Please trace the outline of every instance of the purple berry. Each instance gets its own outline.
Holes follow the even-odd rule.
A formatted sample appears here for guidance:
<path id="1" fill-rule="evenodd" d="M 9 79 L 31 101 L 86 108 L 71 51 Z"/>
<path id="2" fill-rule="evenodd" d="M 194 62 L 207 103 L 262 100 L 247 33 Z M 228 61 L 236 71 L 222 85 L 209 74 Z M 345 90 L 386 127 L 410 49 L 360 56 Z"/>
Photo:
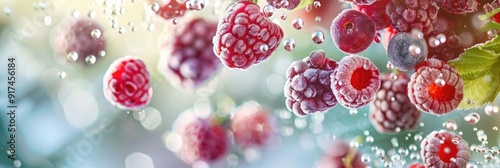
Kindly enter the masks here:
<path id="1" fill-rule="evenodd" d="M 336 46 L 342 51 L 346 53 L 353 54 L 359 53 L 367 49 L 371 44 L 374 39 L 376 31 L 375 24 L 372 19 L 365 14 L 356 10 L 348 9 L 343 11 L 335 17 L 330 28 L 331 36 Z"/>
<path id="2" fill-rule="evenodd" d="M 393 66 L 402 71 L 407 71 L 412 70 L 427 57 L 428 52 L 426 43 L 424 38 L 419 38 L 409 33 L 404 32 L 400 32 L 393 37 L 389 42 L 387 50 L 387 55 L 388 53 L 389 60 Z"/>
<path id="3" fill-rule="evenodd" d="M 304 60 L 292 63 L 287 72 L 287 81 L 284 88 L 284 91 L 286 99 L 286 105 L 289 110 L 294 112 L 297 116 L 303 116 L 320 111 L 325 111 L 333 107 L 338 103 L 334 96 L 330 87 L 330 77 L 337 65 L 335 61 L 326 57 L 324 51 L 320 50 L 312 51 L 309 57 L 304 58 Z"/>
<path id="4" fill-rule="evenodd" d="M 433 29 L 433 23 L 436 21 L 438 10 L 439 9 L 435 3 L 430 0 L 392 0 L 386 7 L 386 14 L 390 17 L 391 21 L 391 25 L 399 32 L 410 32 L 414 29 L 417 29 L 423 32 L 424 35 L 429 34 Z"/>
<path id="5" fill-rule="evenodd" d="M 368 104 L 374 98 L 376 93 L 380 86 L 379 71 L 375 65 L 369 60 L 367 58 L 355 55 L 350 55 L 352 56 L 347 56 L 341 59 L 339 63 L 337 68 L 332 75 L 331 80 L 331 86 L 334 94 L 336 98 L 340 104 L 347 108 L 359 108 Z"/>

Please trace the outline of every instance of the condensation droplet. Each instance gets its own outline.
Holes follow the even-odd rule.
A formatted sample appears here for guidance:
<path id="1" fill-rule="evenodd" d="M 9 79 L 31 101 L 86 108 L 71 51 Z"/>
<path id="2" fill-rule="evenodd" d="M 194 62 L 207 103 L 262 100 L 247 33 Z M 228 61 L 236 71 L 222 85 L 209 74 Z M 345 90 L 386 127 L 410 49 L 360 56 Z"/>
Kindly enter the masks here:
<path id="1" fill-rule="evenodd" d="M 160 6 L 157 2 L 153 2 L 151 5 L 151 10 L 155 12 L 158 12 L 159 8 L 160 10 Z"/>
<path id="2" fill-rule="evenodd" d="M 58 73 L 59 78 L 63 79 L 66 78 L 66 72 L 64 71 L 62 71 Z"/>
<path id="3" fill-rule="evenodd" d="M 298 17 L 296 18 L 292 21 L 292 23 L 293 27 L 298 30 L 302 29 L 304 25 L 304 22 L 302 18 Z"/>
<path id="4" fill-rule="evenodd" d="M 414 57 L 418 57 L 419 56 L 421 52 L 421 48 L 418 46 L 414 44 L 413 44 L 409 46 L 409 50 L 410 54 Z"/>
<path id="5" fill-rule="evenodd" d="M 429 37 L 428 42 L 429 46 L 432 47 L 436 47 L 440 45 L 441 44 L 439 40 L 437 38 L 433 37 Z"/>
<path id="6" fill-rule="evenodd" d="M 363 154 L 361 157 L 361 161 L 364 163 L 369 163 L 371 161 L 371 157 L 367 154 Z"/>
<path id="7" fill-rule="evenodd" d="M 106 51 L 102 50 L 101 51 L 100 50 L 98 54 L 100 55 L 98 56 L 104 57 L 106 55 Z"/>
<path id="8" fill-rule="evenodd" d="M 90 10 L 92 11 L 89 11 L 88 16 L 90 18 L 92 18 L 96 17 L 96 12 L 94 10 Z"/>
<path id="9" fill-rule="evenodd" d="M 316 22 L 321 22 L 321 16 L 316 16 L 315 19 Z"/>
<path id="10" fill-rule="evenodd" d="M 177 25 L 179 23 L 179 19 L 176 17 L 172 19 L 172 23 L 173 25 Z"/>
<path id="11" fill-rule="evenodd" d="M 446 36 L 443 34 L 439 34 L 435 37 L 439 40 L 440 43 L 445 43 L 446 41 Z"/>
<path id="12" fill-rule="evenodd" d="M 76 17 L 75 18 L 80 16 L 80 11 L 78 10 L 73 10 L 73 12 L 71 14 L 72 17 Z"/>
<path id="13" fill-rule="evenodd" d="M 436 86 L 441 87 L 445 86 L 446 84 L 444 79 L 437 77 L 439 78 L 435 79 L 434 84 L 435 82 Z"/>
<path id="14" fill-rule="evenodd" d="M 458 127 L 457 123 L 455 122 L 457 121 L 450 119 L 452 120 L 449 120 L 443 123 L 443 127 L 444 127 L 449 130 L 452 131 L 456 131 Z"/>
<path id="15" fill-rule="evenodd" d="M 281 13 L 283 14 L 279 17 L 283 20 L 286 20 L 287 18 L 287 14 L 285 13 Z"/>
<path id="16" fill-rule="evenodd" d="M 350 109 L 349 112 L 350 115 L 356 115 L 358 112 L 358 110 L 356 109 Z"/>
<path id="17" fill-rule="evenodd" d="M 263 53 L 264 53 L 268 52 L 269 48 L 270 47 L 266 44 L 262 44 L 260 47 L 260 51 Z"/>
<path id="18" fill-rule="evenodd" d="M 316 30 L 316 31 L 312 33 L 311 37 L 314 43 L 318 44 L 322 44 L 324 42 L 325 38 L 323 32 L 319 30 Z"/>
<path id="19" fill-rule="evenodd" d="M 469 114 L 464 117 L 464 120 L 471 124 L 475 124 L 478 123 L 480 119 L 480 115 L 476 113 L 471 113 Z"/>
<path id="20" fill-rule="evenodd" d="M 318 1 L 314 1 L 313 4 L 314 7 L 317 8 L 321 7 L 321 2 Z"/>
<path id="21" fill-rule="evenodd" d="M 78 58 L 79 57 L 77 52 L 71 51 L 73 52 L 69 52 L 67 56 L 67 59 L 73 62 L 75 62 Z"/>
<path id="22" fill-rule="evenodd" d="M 95 39 L 100 38 L 102 33 L 101 32 L 99 29 L 93 29 L 91 32 L 91 36 Z"/>
<path id="23" fill-rule="evenodd" d="M 96 60 L 96 57 L 93 55 L 89 55 L 85 58 L 85 62 L 90 65 L 91 65 L 95 64 Z"/>
<path id="24" fill-rule="evenodd" d="M 265 5 L 262 9 L 262 14 L 263 12 L 265 16 L 270 17 L 274 14 L 274 7 L 268 4 L 269 5 Z"/>
<path id="25" fill-rule="evenodd" d="M 493 105 L 489 104 L 485 106 L 484 112 L 488 115 L 493 115 L 494 113 L 498 113 L 499 111 L 499 107 L 497 105 Z"/>
<path id="26" fill-rule="evenodd" d="M 411 36 L 412 34 L 413 38 L 418 39 L 422 39 L 424 38 L 424 34 L 422 33 L 423 32 L 417 29 L 413 29 L 411 32 Z"/>
<path id="27" fill-rule="evenodd" d="M 51 25 L 52 21 L 52 18 L 49 16 L 45 16 L 44 19 L 44 24 L 48 26 Z"/>
<path id="28" fill-rule="evenodd" d="M 123 27 L 119 27 L 121 28 L 118 28 L 118 33 L 121 34 L 125 33 L 125 29 Z"/>
<path id="29" fill-rule="evenodd" d="M 288 38 L 284 41 L 283 46 L 284 44 L 284 49 L 289 52 L 291 52 L 295 47 L 295 42 L 292 38 Z"/>

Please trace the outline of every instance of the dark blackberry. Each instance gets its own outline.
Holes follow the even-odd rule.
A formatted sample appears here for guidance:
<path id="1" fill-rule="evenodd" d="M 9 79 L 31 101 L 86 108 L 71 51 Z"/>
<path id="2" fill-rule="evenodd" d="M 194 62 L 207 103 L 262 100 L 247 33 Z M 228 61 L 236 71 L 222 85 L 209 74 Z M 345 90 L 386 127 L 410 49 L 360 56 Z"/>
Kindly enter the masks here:
<path id="1" fill-rule="evenodd" d="M 439 8 L 449 13 L 457 14 L 461 14 L 470 13 L 477 11 L 478 1 L 476 0 L 431 0 L 436 3 Z"/>
<path id="2" fill-rule="evenodd" d="M 428 52 L 426 43 L 423 37 L 417 37 L 409 33 L 404 32 L 400 32 L 393 37 L 389 42 L 387 50 L 388 57 L 391 64 L 398 69 L 402 71 L 407 71 L 412 70 L 427 57 Z"/>

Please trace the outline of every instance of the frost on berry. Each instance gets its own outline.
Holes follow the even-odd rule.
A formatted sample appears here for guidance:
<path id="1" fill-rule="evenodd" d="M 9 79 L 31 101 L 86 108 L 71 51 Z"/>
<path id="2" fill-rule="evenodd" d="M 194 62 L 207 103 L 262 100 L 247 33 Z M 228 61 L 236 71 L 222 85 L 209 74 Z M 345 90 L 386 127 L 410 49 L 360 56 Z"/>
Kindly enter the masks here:
<path id="1" fill-rule="evenodd" d="M 375 99 L 370 104 L 370 121 L 378 131 L 382 133 L 385 132 L 391 133 L 408 130 L 412 130 L 416 127 L 421 115 L 421 113 L 410 101 L 408 96 L 407 87 L 410 78 L 404 73 L 400 73 L 396 79 L 391 78 L 391 74 L 384 74 L 380 75 L 381 84 L 381 88 L 377 91 Z"/>
<path id="2" fill-rule="evenodd" d="M 179 135 L 182 139 L 182 145 L 178 151 L 177 150 L 177 154 L 185 163 L 192 164 L 198 161 L 211 162 L 215 161 L 223 157 L 227 153 L 228 149 L 228 142 L 226 134 L 226 130 L 221 125 L 215 124 L 215 122 L 210 119 L 201 118 L 197 117 L 191 108 L 181 113 L 178 117 L 173 124 L 173 131 Z"/>
<path id="3" fill-rule="evenodd" d="M 199 87 L 205 82 L 214 76 L 217 71 L 221 66 L 220 62 L 213 52 L 213 46 L 212 39 L 215 34 L 217 23 L 209 21 L 200 18 L 196 18 L 183 25 L 178 25 L 173 33 L 173 37 L 169 37 L 166 41 L 160 54 L 161 58 L 159 62 L 159 71 L 163 73 L 168 81 L 169 81 L 174 85 L 186 89 L 194 89 Z"/>
<path id="4" fill-rule="evenodd" d="M 389 42 L 387 50 L 388 57 L 391 64 L 398 69 L 402 71 L 407 71 L 412 70 L 427 57 L 428 52 L 427 48 L 427 44 L 423 38 L 414 37 L 411 33 L 402 32 L 395 35 Z"/>
<path id="5" fill-rule="evenodd" d="M 425 165 L 421 163 L 415 162 L 411 164 L 406 168 L 425 168 Z"/>
<path id="6" fill-rule="evenodd" d="M 277 49 L 283 37 L 283 30 L 276 24 L 272 22 L 261 12 L 259 6 L 249 1 L 239 1 L 229 7 L 219 22 L 216 34 L 213 39 L 214 51 L 224 65 L 230 68 L 245 69 L 266 59 Z M 261 50 L 261 46 L 267 46 L 268 50 Z"/>
<path id="7" fill-rule="evenodd" d="M 365 14 L 356 10 L 351 9 L 347 9 L 338 14 L 332 22 L 330 29 L 331 36 L 333 41 L 338 48 L 342 51 L 346 53 L 353 54 L 359 53 L 367 49 L 371 44 L 375 36 L 376 31 L 375 24 L 372 19 Z"/>
<path id="8" fill-rule="evenodd" d="M 449 13 L 458 14 L 462 14 L 471 13 L 477 11 L 478 1 L 476 0 L 433 0 L 431 1 L 435 2 L 440 9 L 445 11 Z"/>
<path id="9" fill-rule="evenodd" d="M 292 10 L 296 8 L 301 2 L 303 0 L 267 0 L 268 3 L 272 6 L 277 9 L 284 8 L 288 10 Z"/>
<path id="10" fill-rule="evenodd" d="M 185 13 L 187 9 L 186 2 L 189 0 L 147 0 L 147 7 L 158 15 L 167 20 L 183 16 Z"/>
<path id="11" fill-rule="evenodd" d="M 443 130 L 438 131 L 434 131 L 427 135 L 421 143 L 421 151 L 422 159 L 426 167 L 446 167 L 461 168 L 465 168 L 470 159 L 470 150 L 467 142 L 460 136 L 452 132 L 450 132 Z"/>
<path id="12" fill-rule="evenodd" d="M 354 55 L 350 55 L 352 56 L 347 56 L 341 59 L 336 70 L 334 72 L 331 77 L 331 87 L 336 98 L 338 102 L 342 105 L 347 108 L 359 108 L 364 106 L 374 99 L 376 93 L 380 86 L 379 71 L 375 65 L 365 57 Z"/>
<path id="13" fill-rule="evenodd" d="M 101 54 L 106 48 L 106 40 L 103 34 L 103 28 L 96 22 L 90 19 L 84 18 L 67 18 L 60 23 L 55 29 L 52 44 L 54 51 L 59 55 L 71 61 L 75 61 L 79 62 L 84 63 L 87 57 L 101 58 L 102 54 Z"/>
<path id="14" fill-rule="evenodd" d="M 121 109 L 128 110 L 139 110 L 149 104 L 153 93 L 150 83 L 150 74 L 143 61 L 137 57 L 129 56 L 125 56 L 114 61 L 110 66 L 104 75 L 103 80 L 103 88 L 105 97 L 107 101 Z"/>
<path id="15" fill-rule="evenodd" d="M 354 9 L 359 10 L 359 11 L 364 13 L 371 18 L 374 22 L 377 30 L 381 30 L 389 26 L 391 21 L 390 20 L 389 16 L 388 16 L 385 11 L 387 4 L 391 1 L 389 0 L 378 0 L 369 5 L 356 5 L 354 4 L 352 5 Z"/>
<path id="16" fill-rule="evenodd" d="M 261 107 L 258 103 L 254 102 L 247 102 L 238 108 L 231 119 L 231 129 L 234 135 L 235 141 L 243 147 L 243 148 L 255 146 L 259 147 L 267 144 L 273 139 L 273 134 L 276 130 L 275 124 L 273 120 L 272 115 L 265 109 Z"/>
<path id="17" fill-rule="evenodd" d="M 391 24 L 397 31 L 402 32 L 410 32 L 415 29 L 417 29 L 423 32 L 423 34 L 428 34 L 434 29 L 432 24 L 436 21 L 438 10 L 439 9 L 435 3 L 430 0 L 392 0 L 386 7 L 386 13 L 390 18 Z"/>
<path id="18" fill-rule="evenodd" d="M 362 162 L 361 158 L 361 155 L 357 150 L 356 148 L 352 148 L 345 142 L 343 140 L 335 139 L 331 144 L 327 150 L 325 154 L 321 160 L 318 165 L 319 168 L 364 168 L 367 166 Z"/>
<path id="19" fill-rule="evenodd" d="M 291 64 L 287 71 L 287 80 L 284 88 L 284 92 L 286 99 L 286 105 L 289 110 L 300 116 L 304 116 L 312 113 L 325 111 L 335 106 L 337 102 L 332 92 L 330 85 L 330 77 L 337 66 L 335 61 L 326 57 L 324 51 L 320 50 L 315 50 L 307 57 L 300 61 L 297 61 Z"/>
<path id="20" fill-rule="evenodd" d="M 437 59 L 432 58 L 425 61 L 416 68 L 415 72 L 411 77 L 411 79 L 408 85 L 408 93 L 410 100 L 419 110 L 436 115 L 441 115 L 446 114 L 457 108 L 463 97 L 464 85 L 463 81 L 454 68 L 444 62 Z"/>

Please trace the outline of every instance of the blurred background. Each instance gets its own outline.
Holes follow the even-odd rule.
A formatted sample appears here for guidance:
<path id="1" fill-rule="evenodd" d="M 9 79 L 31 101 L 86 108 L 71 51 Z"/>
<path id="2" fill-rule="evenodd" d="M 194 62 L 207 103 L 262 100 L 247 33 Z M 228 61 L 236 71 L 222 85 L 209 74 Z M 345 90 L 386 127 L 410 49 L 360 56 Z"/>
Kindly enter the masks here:
<path id="1" fill-rule="evenodd" d="M 394 134 L 379 134 L 368 120 L 368 106 L 360 109 L 355 115 L 339 105 L 325 113 L 321 113 L 301 118 L 297 117 L 286 109 L 283 91 L 286 70 L 293 61 L 302 59 L 312 51 L 318 49 L 326 50 L 327 56 L 338 61 L 346 55 L 335 48 L 330 38 L 329 25 L 338 12 L 350 6 L 335 1 L 321 0 L 321 7 L 289 11 L 281 9 L 275 11 L 271 19 L 281 25 L 285 33 L 285 38 L 292 38 L 295 44 L 294 51 L 285 51 L 283 43 L 269 59 L 244 71 L 222 68 L 216 76 L 197 90 L 189 91 L 176 88 L 157 71 L 160 47 L 171 35 L 175 26 L 171 20 L 166 20 L 151 13 L 143 0 L 0 0 L 0 9 L 0 59 L 1 71 L 6 71 L 7 58 L 13 57 L 17 59 L 16 103 L 18 107 L 16 117 L 16 161 L 7 158 L 8 124 L 7 107 L 6 72 L 1 72 L 0 131 L 0 167 L 62 167 L 94 168 L 109 167 L 144 168 L 163 167 L 176 168 L 191 167 L 180 160 L 169 148 L 171 127 L 178 114 L 190 108 L 199 107 L 208 107 L 214 112 L 228 114 L 244 102 L 253 101 L 268 109 L 278 121 L 277 138 L 265 148 L 243 151 L 234 146 L 225 157 L 214 163 L 196 167 L 276 167 L 303 168 L 316 167 L 331 139 L 342 138 L 360 151 L 372 167 L 400 167 L 419 160 L 420 140 L 433 130 L 445 129 L 442 124 L 453 119 L 459 128 L 455 131 L 461 133 L 471 146 L 492 148 L 499 145 L 498 129 L 500 113 L 484 113 L 485 109 L 457 110 L 447 115 L 439 117 L 423 113 L 417 131 Z M 126 55 L 138 56 L 143 59 L 152 75 L 153 97 L 148 107 L 140 111 L 124 111 L 113 106 L 104 99 L 102 84 L 103 75 L 112 61 Z M 55 54 L 51 44 L 54 28 L 64 19 L 69 17 L 87 17 L 99 23 L 103 28 L 102 35 L 106 37 L 106 55 L 90 66 L 61 61 L 61 56 Z M 177 25 L 186 23 L 188 18 L 197 17 L 217 20 L 231 2 L 223 0 L 208 0 L 204 11 L 188 11 L 185 16 L 179 19 Z M 374 43 L 369 49 L 360 54 L 369 58 L 383 72 L 389 73 L 385 51 L 381 43 Z M 481 167 L 494 167 L 499 162 L 498 155 L 485 160 L 486 153 L 473 152 L 472 164 Z M 325 34 L 325 41 L 321 44 L 315 44 L 310 37 L 317 29 Z M 463 119 L 472 111 L 480 115 L 479 123 L 471 124 Z M 293 28 L 292 21 L 298 17 L 304 18 L 304 29 L 298 30 Z M 495 104 L 487 108 L 499 110 Z M 260 0 L 258 4 L 265 5 L 266 0 Z M 284 14 L 288 16 L 286 20 L 279 19 Z"/>

